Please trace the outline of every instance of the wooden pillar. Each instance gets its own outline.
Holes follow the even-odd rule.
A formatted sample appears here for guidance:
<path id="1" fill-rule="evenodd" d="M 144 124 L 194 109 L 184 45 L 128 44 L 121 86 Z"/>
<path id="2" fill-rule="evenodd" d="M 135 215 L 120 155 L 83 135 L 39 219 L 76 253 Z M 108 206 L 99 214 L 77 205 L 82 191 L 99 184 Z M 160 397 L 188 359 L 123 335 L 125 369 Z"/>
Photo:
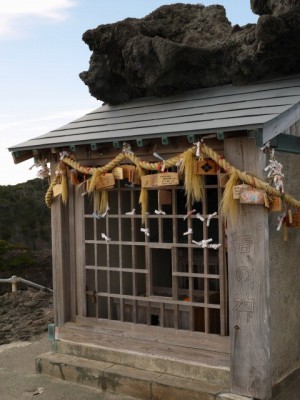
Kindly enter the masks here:
<path id="1" fill-rule="evenodd" d="M 76 271 L 76 314 L 83 317 L 86 316 L 86 284 L 85 261 L 85 230 L 84 207 L 84 196 L 83 198 L 84 189 L 82 185 L 78 188 L 76 188 L 75 195 L 75 239 Z"/>
<path id="2" fill-rule="evenodd" d="M 51 209 L 52 241 L 53 277 L 54 303 L 54 318 L 56 327 L 62 326 L 65 322 L 74 320 L 76 311 L 76 307 L 75 298 L 76 294 L 75 289 L 76 270 L 75 265 L 75 244 L 74 221 L 74 198 L 73 189 L 69 187 L 69 197 L 67 205 L 63 205 L 61 200 L 58 196 L 54 200 Z"/>
<path id="3" fill-rule="evenodd" d="M 76 236 L 75 231 L 76 231 L 75 208 L 76 198 L 75 189 L 69 179 L 68 184 L 68 188 L 69 194 L 68 199 L 69 227 L 69 289 L 68 287 L 70 307 L 69 317 L 71 321 L 75 321 L 76 315 L 76 282 L 77 278 L 76 273 L 76 247 L 77 249 Z"/>
<path id="4" fill-rule="evenodd" d="M 271 343 L 270 331 L 269 276 L 269 246 L 268 213 L 265 207 L 261 205 L 241 205 L 239 215 L 235 223 L 228 223 L 227 235 L 228 245 L 229 314 L 230 330 L 230 351 L 231 389 L 233 393 L 265 400 L 271 399 L 271 386 L 272 388 L 270 347 Z M 241 170 L 253 173 L 260 178 L 264 177 L 263 169 L 265 165 L 265 155 L 257 148 L 253 139 L 243 137 L 226 139 L 224 144 L 225 158 L 233 165 Z"/>

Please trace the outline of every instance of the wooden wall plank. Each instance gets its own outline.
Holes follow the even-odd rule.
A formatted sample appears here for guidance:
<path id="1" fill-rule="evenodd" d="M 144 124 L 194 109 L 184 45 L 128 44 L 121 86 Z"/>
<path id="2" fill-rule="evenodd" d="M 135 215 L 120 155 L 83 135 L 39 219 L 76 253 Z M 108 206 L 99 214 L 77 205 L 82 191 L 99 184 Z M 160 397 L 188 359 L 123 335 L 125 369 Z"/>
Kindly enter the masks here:
<path id="1" fill-rule="evenodd" d="M 172 251 L 172 275 L 173 299 L 178 299 L 178 279 L 175 273 L 178 272 L 178 251 L 180 250 L 173 247 L 171 251 Z M 172 213 L 173 243 L 176 243 L 178 239 L 178 221 L 175 216 L 178 214 L 178 202 L 176 193 L 176 189 L 172 189 Z M 179 324 L 179 308 L 178 304 L 174 304 L 174 328 L 178 330 Z"/>
<path id="2" fill-rule="evenodd" d="M 82 196 L 84 189 L 82 185 L 76 189 L 75 196 L 75 240 L 76 244 L 75 248 L 76 258 L 76 304 L 77 302 L 76 311 L 77 315 L 82 317 L 86 317 L 86 294 L 85 290 L 86 286 L 85 261 L 85 230 L 84 207 L 84 197 Z"/>
<path id="3" fill-rule="evenodd" d="M 68 218 L 69 220 L 69 286 L 70 308 L 70 320 L 75 322 L 76 314 L 76 248 L 77 246 L 75 240 L 76 237 L 75 232 L 75 189 L 69 179 L 68 184 L 68 204 L 67 206 L 69 214 Z M 64 283 L 68 286 L 68 281 Z"/>
<path id="4" fill-rule="evenodd" d="M 268 217 L 266 209 L 262 206 L 248 205 L 241 205 L 238 220 L 234 223 L 228 222 L 228 267 L 229 289 L 230 340 L 231 348 L 230 364 L 231 372 L 231 392 L 263 400 L 271 398 L 272 381 L 271 376 L 270 335 L 269 272 L 269 262 Z M 262 178 L 265 164 L 265 155 L 257 148 L 253 139 L 245 138 L 233 138 L 225 140 L 224 147 L 226 159 L 241 170 L 251 172 Z"/>
<path id="5" fill-rule="evenodd" d="M 71 319 L 70 283 L 70 254 L 69 250 L 70 246 L 69 235 L 69 212 L 68 207 L 63 205 L 60 198 L 56 197 L 53 201 L 51 211 L 52 243 L 53 271 L 54 308 L 54 321 L 56 326 L 63 326 L 63 324 Z"/>

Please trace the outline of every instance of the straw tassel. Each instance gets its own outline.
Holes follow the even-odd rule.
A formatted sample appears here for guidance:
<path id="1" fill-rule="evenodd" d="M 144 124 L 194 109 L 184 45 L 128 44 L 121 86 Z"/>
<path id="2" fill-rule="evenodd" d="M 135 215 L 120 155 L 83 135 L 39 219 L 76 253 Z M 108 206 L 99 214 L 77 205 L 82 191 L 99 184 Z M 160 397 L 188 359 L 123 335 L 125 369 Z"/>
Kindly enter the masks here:
<path id="1" fill-rule="evenodd" d="M 99 206 L 99 213 L 102 214 L 106 212 L 107 211 L 108 203 L 108 191 L 106 190 L 102 190 L 101 193 L 101 198 Z"/>
<path id="2" fill-rule="evenodd" d="M 142 221 L 142 225 L 145 225 L 147 211 L 148 205 L 148 193 L 147 189 L 143 188 L 141 188 L 141 190 L 139 200 L 139 204 L 141 204 Z"/>
<path id="3" fill-rule="evenodd" d="M 67 174 L 67 170 L 64 166 L 64 168 L 62 168 L 62 174 L 61 178 L 62 188 L 62 201 L 65 206 L 67 204 L 68 196 L 68 183 Z"/>
<path id="4" fill-rule="evenodd" d="M 98 179 L 100 175 L 100 171 L 97 169 L 93 172 L 92 179 L 91 177 L 88 189 L 88 192 L 91 192 L 95 190 L 96 184 Z"/>
<path id="5" fill-rule="evenodd" d="M 239 181 L 238 174 L 234 171 L 226 184 L 220 206 L 220 215 L 224 217 L 223 218 L 227 220 L 231 220 L 231 222 L 235 222 L 237 218 L 239 211 L 239 202 L 234 199 L 233 196 L 233 190 L 234 186 L 238 185 Z"/>
<path id="6" fill-rule="evenodd" d="M 184 186 L 187 199 L 187 204 L 191 204 L 201 201 L 203 195 L 202 178 L 195 174 L 194 173 L 194 162 L 195 160 L 192 152 L 193 151 L 189 150 L 183 153 L 182 159 L 182 163 L 180 167 L 180 173 L 184 173 L 185 178 L 184 181 Z"/>
<path id="7" fill-rule="evenodd" d="M 101 200 L 100 191 L 96 190 L 94 190 L 93 194 L 94 208 L 94 212 L 97 212 L 97 214 L 100 208 L 100 206 Z"/>
<path id="8" fill-rule="evenodd" d="M 139 204 L 141 204 L 142 223 L 142 225 L 145 225 L 146 220 L 146 216 L 148 207 L 148 192 L 146 188 L 141 188 L 139 200 Z M 144 169 L 139 165 L 138 165 L 136 169 L 137 172 L 140 178 L 142 176 L 146 173 Z"/>

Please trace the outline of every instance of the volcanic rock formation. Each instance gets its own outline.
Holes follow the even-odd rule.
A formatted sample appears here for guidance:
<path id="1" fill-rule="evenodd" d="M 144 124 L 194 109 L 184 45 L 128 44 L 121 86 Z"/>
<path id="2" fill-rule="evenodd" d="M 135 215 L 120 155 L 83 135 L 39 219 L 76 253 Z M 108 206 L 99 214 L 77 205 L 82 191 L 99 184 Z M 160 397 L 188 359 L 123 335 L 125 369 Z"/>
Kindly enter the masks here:
<path id="1" fill-rule="evenodd" d="M 251 8 L 254 13 L 260 15 L 270 14 L 279 15 L 283 13 L 289 12 L 291 11 L 298 6 L 299 8 L 299 0 L 251 0 Z"/>
<path id="2" fill-rule="evenodd" d="M 101 25 L 97 28 L 84 33 L 83 38 L 92 52 L 89 70 L 80 74 L 81 78 L 89 88 L 91 94 L 98 99 L 111 104 L 118 104 L 133 98 L 148 96 L 166 96 L 186 90 L 232 83 L 243 84 L 263 78 L 268 78 L 300 72 L 300 5 L 297 0 L 251 0 L 252 10 L 260 16 L 256 24 L 248 24 L 242 27 L 238 25 L 232 26 L 226 15 L 225 7 L 217 5 L 206 7 L 202 5 L 176 4 L 161 7 L 142 19 L 129 18 L 113 24 Z"/>

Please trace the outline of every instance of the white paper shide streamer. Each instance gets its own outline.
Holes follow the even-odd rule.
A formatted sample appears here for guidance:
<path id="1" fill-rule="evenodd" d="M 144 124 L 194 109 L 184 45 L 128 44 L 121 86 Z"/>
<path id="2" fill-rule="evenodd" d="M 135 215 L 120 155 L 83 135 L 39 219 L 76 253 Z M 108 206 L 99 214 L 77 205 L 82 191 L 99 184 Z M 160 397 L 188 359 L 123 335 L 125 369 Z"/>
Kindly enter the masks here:
<path id="1" fill-rule="evenodd" d="M 101 237 L 107 242 L 111 241 L 111 237 L 110 239 L 105 233 L 101 233 Z"/>
<path id="2" fill-rule="evenodd" d="M 124 213 L 127 215 L 134 215 L 135 213 L 135 209 L 132 209 L 132 211 Z"/>
<path id="3" fill-rule="evenodd" d="M 145 234 L 146 237 L 147 235 L 149 238 L 150 235 L 149 228 L 142 228 L 139 230 Z"/>
<path id="4" fill-rule="evenodd" d="M 167 213 L 162 210 L 156 210 L 153 212 L 157 215 L 167 215 L 165 214 Z"/>

